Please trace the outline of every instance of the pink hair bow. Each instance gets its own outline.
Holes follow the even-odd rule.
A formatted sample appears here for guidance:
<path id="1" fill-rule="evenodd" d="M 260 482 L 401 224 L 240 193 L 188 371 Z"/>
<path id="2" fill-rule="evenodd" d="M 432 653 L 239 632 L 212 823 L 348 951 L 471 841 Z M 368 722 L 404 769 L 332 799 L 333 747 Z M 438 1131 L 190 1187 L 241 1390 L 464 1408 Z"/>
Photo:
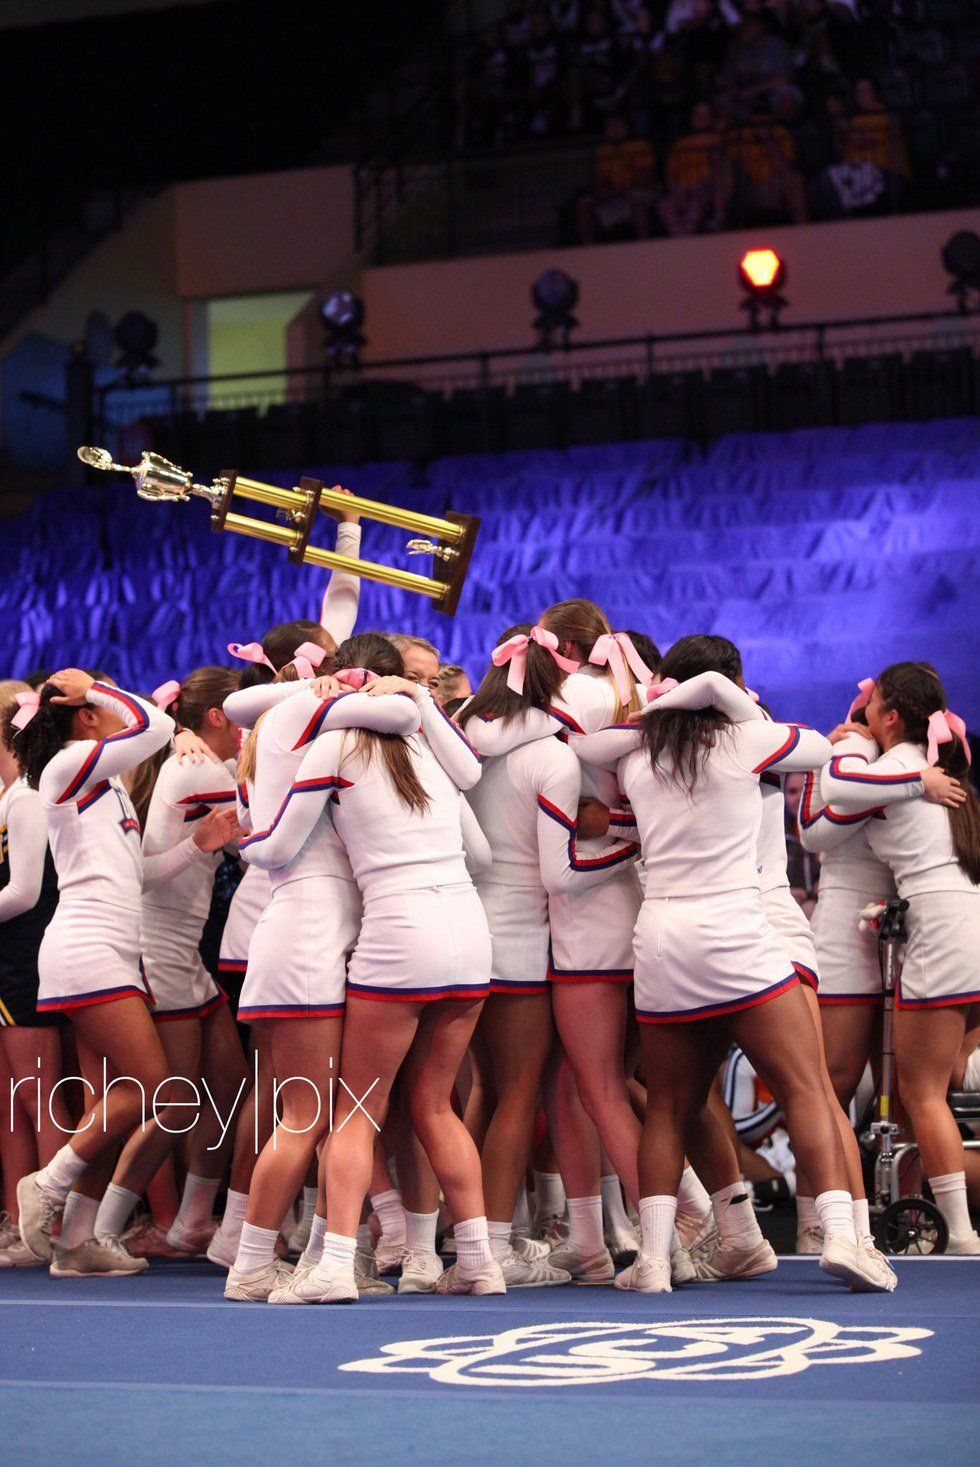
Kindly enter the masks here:
<path id="1" fill-rule="evenodd" d="M 517 694 L 523 693 L 528 646 L 533 642 L 549 652 L 556 664 L 565 672 L 575 672 L 580 665 L 576 660 L 564 657 L 558 652 L 559 644 L 555 633 L 535 624 L 529 635 L 517 634 L 497 646 L 491 654 L 491 662 L 498 667 L 509 663 L 507 686 Z"/>
<path id="2" fill-rule="evenodd" d="M 234 658 L 253 664 L 263 664 L 277 674 L 278 670 L 266 655 L 260 643 L 254 642 L 246 644 L 242 644 L 235 642 L 230 642 L 227 646 L 227 650 Z"/>
<path id="3" fill-rule="evenodd" d="M 153 701 L 162 711 L 166 711 L 179 697 L 182 684 L 176 680 L 170 680 L 157 687 L 152 694 Z"/>
<path id="4" fill-rule="evenodd" d="M 931 767 L 938 762 L 939 746 L 951 742 L 955 736 L 960 740 L 966 757 L 967 763 L 971 764 L 971 752 L 966 734 L 966 726 L 964 720 L 948 710 L 934 711 L 929 718 L 927 726 L 927 762 Z"/>
<path id="5" fill-rule="evenodd" d="M 360 691 L 368 683 L 375 680 L 375 675 L 370 670 L 362 668 L 350 668 L 337 671 L 334 676 L 341 683 L 354 691 Z"/>
<path id="6" fill-rule="evenodd" d="M 876 681 L 872 678 L 863 678 L 857 684 L 859 691 L 858 695 L 852 702 L 848 710 L 846 721 L 850 721 L 856 711 L 866 708 L 870 700 Z"/>
<path id="7" fill-rule="evenodd" d="M 653 681 L 654 674 L 641 659 L 628 633 L 620 632 L 600 636 L 595 643 L 589 658 L 591 664 L 608 666 L 611 670 L 619 699 L 624 705 L 630 700 L 632 693 L 629 672 L 631 671 L 639 684 L 648 688 Z"/>
<path id="8" fill-rule="evenodd" d="M 39 710 L 40 704 L 40 695 L 35 691 L 27 691 L 16 694 L 16 701 L 19 706 L 17 711 L 13 716 L 11 720 L 12 727 L 19 731 L 23 730 Z"/>
<path id="9" fill-rule="evenodd" d="M 679 686 L 678 680 L 669 677 L 659 682 L 648 685 L 646 689 L 646 696 L 648 703 L 652 703 L 666 693 Z"/>
<path id="10" fill-rule="evenodd" d="M 313 678 L 317 670 L 323 661 L 326 654 L 324 649 L 319 645 L 304 641 L 296 650 L 291 660 L 302 678 Z"/>

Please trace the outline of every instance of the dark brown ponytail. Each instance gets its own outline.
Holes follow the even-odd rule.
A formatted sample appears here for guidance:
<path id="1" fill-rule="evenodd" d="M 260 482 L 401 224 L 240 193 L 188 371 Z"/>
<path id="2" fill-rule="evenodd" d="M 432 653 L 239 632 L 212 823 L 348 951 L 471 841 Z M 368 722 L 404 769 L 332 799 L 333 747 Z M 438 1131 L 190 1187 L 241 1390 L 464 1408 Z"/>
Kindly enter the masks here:
<path id="1" fill-rule="evenodd" d="M 425 814 L 429 808 L 429 796 L 419 777 L 414 759 L 406 741 L 401 735 L 383 733 L 365 729 L 356 729 L 354 733 L 354 751 L 362 755 L 367 764 L 377 754 L 382 758 L 395 791 L 410 810 Z M 354 668 L 363 668 L 380 676 L 405 676 L 401 654 L 388 638 L 374 632 L 355 635 L 337 647 L 334 669 L 338 672 Z"/>
<path id="2" fill-rule="evenodd" d="M 727 716 L 711 706 L 700 710 L 660 709 L 655 705 L 641 720 L 642 743 L 659 778 L 675 782 L 692 794 L 701 777 L 710 751 L 715 744 L 718 730 L 730 724 Z M 662 678 L 674 678 L 680 683 L 708 671 L 719 672 L 737 684 L 742 678 L 741 657 L 737 647 L 726 638 L 708 635 L 692 635 L 679 640 L 664 657 L 660 670 Z"/>
<path id="3" fill-rule="evenodd" d="M 928 742 L 928 719 L 933 712 L 947 710 L 947 699 L 939 674 L 931 664 L 919 662 L 904 662 L 889 666 L 875 680 L 884 709 L 897 712 L 902 721 L 905 739 L 923 747 Z M 980 884 L 980 804 L 970 780 L 970 765 L 960 740 L 955 737 L 949 742 L 939 745 L 938 766 L 959 782 L 968 796 L 962 805 L 946 810 L 950 823 L 952 841 L 959 865 L 974 884 Z"/>
<path id="4" fill-rule="evenodd" d="M 523 716 L 529 708 L 547 710 L 558 694 L 566 675 L 548 651 L 533 641 L 527 645 L 523 693 L 518 694 L 507 686 L 509 663 L 498 667 L 491 662 L 479 686 L 465 708 L 464 720 L 476 717 L 499 719 L 506 723 Z M 529 622 L 507 628 L 501 635 L 498 645 L 517 635 L 528 636 L 533 628 Z"/>

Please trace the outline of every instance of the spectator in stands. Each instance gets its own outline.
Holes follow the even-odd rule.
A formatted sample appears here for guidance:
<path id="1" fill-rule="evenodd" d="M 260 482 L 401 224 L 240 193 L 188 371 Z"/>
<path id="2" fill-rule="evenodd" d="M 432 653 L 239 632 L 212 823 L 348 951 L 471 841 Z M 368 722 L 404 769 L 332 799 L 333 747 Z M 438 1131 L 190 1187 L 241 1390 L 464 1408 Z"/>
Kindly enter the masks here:
<path id="1" fill-rule="evenodd" d="M 732 179 L 731 163 L 723 148 L 717 118 L 710 102 L 699 102 L 692 111 L 690 132 L 673 145 L 666 163 L 666 192 L 658 203 L 660 218 L 668 235 L 675 236 L 695 234 L 706 228 L 715 229 L 723 227 L 731 199 Z"/>
<path id="2" fill-rule="evenodd" d="M 438 676 L 438 698 L 444 707 L 453 702 L 461 702 L 470 696 L 473 691 L 465 669 L 458 665 L 441 663 Z"/>
<path id="3" fill-rule="evenodd" d="M 909 167 L 902 128 L 897 118 L 887 110 L 878 95 L 874 82 L 869 78 L 860 78 L 855 85 L 854 110 L 851 116 L 840 120 L 837 131 L 841 156 L 845 162 L 854 165 L 867 162 L 876 166 L 887 176 L 905 179 L 909 178 Z"/>
<path id="4" fill-rule="evenodd" d="M 566 124 L 568 107 L 565 84 L 565 69 L 562 42 L 546 11 L 539 9 L 532 12 L 530 19 L 530 35 L 525 51 L 527 82 L 527 112 L 529 133 L 535 137 L 549 137 L 561 132 Z"/>
<path id="5" fill-rule="evenodd" d="M 649 233 L 651 208 L 655 198 L 655 176 L 653 150 L 645 140 L 630 137 L 628 122 L 617 112 L 606 119 L 603 143 L 596 149 L 593 190 L 583 195 L 579 201 L 578 216 L 580 238 L 586 243 L 617 238 L 643 238 Z"/>
<path id="6" fill-rule="evenodd" d="M 754 123 L 735 128 L 726 136 L 726 150 L 732 166 L 734 216 L 740 224 L 787 219 L 795 224 L 806 220 L 806 184 L 798 165 L 793 136 L 783 124 L 759 118 Z"/>
<path id="7" fill-rule="evenodd" d="M 794 81 L 794 62 L 792 49 L 784 39 L 774 34 L 759 15 L 746 14 L 735 32 L 724 64 L 718 76 L 719 91 L 726 99 L 733 118 L 746 121 L 763 112 L 777 112 L 788 94 L 797 107 L 802 103 L 802 95 Z"/>
<path id="8" fill-rule="evenodd" d="M 845 104 L 839 95 L 828 98 L 828 112 L 834 120 L 833 161 L 813 178 L 809 191 L 809 212 L 814 219 L 825 220 L 872 215 L 884 212 L 898 201 L 904 184 L 898 174 L 887 170 L 871 159 L 855 157 L 853 161 L 848 159 L 846 149 L 851 133 Z"/>
<path id="9" fill-rule="evenodd" d="M 486 27 L 479 34 L 477 48 L 469 63 L 460 96 L 458 141 L 477 146 L 513 140 L 519 133 L 518 82 L 517 67 L 514 56 L 503 41 L 500 27 L 494 24 Z"/>
<path id="10" fill-rule="evenodd" d="M 610 28 L 605 11 L 594 4 L 586 13 L 581 37 L 574 48 L 570 81 L 572 98 L 571 121 L 572 130 L 599 131 L 603 120 L 613 106 L 619 107 L 625 95 L 623 87 L 627 54 L 618 46 Z"/>

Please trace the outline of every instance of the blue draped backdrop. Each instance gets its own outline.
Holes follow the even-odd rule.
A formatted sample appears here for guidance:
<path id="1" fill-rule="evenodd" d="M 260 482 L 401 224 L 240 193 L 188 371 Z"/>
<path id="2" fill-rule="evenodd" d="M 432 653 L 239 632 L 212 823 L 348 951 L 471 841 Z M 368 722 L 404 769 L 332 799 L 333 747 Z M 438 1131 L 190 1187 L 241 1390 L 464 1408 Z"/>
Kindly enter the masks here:
<path id="1" fill-rule="evenodd" d="M 439 460 L 428 465 L 304 466 L 305 471 L 373 497 L 438 514 L 448 507 L 483 515 L 483 527 L 459 613 L 453 621 L 440 616 L 422 599 L 364 581 L 360 628 L 400 629 L 424 635 L 478 679 L 501 629 L 569 595 L 585 596 L 603 605 L 615 627 L 646 631 L 664 648 L 685 632 L 723 633 L 741 645 L 748 679 L 782 715 L 827 727 L 845 712 L 855 680 L 903 657 L 932 659 L 945 677 L 951 703 L 976 728 L 980 723 L 977 626 L 980 607 L 980 420 L 728 437 L 707 448 L 667 441 Z M 5 572 L 0 597 L 8 645 L 2 675 L 67 664 L 99 665 L 125 686 L 143 690 L 203 663 L 227 660 L 226 642 L 258 639 L 275 621 L 316 616 L 325 574 L 291 565 L 282 551 L 232 534 L 212 535 L 203 504 L 155 505 L 138 501 L 129 482 L 105 480 L 105 484 L 45 495 L 23 519 L 1 522 Z M 405 565 L 403 533 L 370 524 L 364 534 L 364 555 Z M 271 479 L 294 484 L 297 466 Z M 332 544 L 326 519 L 318 538 Z"/>

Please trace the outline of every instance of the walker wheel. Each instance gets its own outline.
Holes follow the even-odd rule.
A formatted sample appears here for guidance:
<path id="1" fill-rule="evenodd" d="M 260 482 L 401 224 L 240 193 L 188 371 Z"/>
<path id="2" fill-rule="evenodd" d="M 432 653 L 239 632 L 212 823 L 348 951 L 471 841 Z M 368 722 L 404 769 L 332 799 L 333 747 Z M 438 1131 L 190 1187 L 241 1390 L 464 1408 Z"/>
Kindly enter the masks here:
<path id="1" fill-rule="evenodd" d="M 939 1208 L 933 1203 L 919 1196 L 898 1199 L 887 1206 L 878 1217 L 876 1224 L 877 1241 L 883 1252 L 894 1255 L 921 1256 L 944 1253 L 948 1241 L 948 1225 Z"/>

